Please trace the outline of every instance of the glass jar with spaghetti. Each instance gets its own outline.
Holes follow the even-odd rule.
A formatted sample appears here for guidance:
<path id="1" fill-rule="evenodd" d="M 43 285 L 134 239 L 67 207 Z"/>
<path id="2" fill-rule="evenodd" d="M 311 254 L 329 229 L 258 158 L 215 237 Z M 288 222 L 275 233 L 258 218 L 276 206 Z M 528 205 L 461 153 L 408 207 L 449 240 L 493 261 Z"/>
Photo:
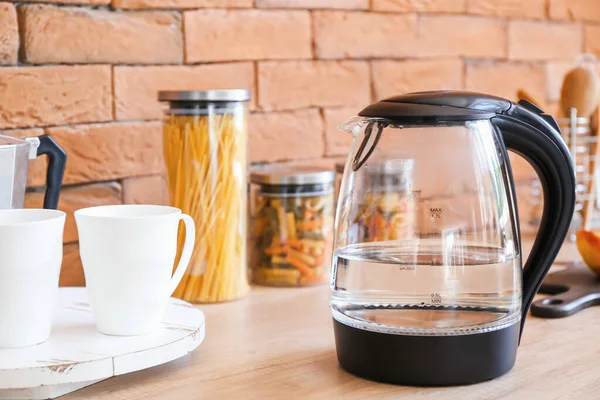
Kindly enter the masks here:
<path id="1" fill-rule="evenodd" d="M 335 196 L 337 202 L 341 187 L 341 183 L 345 167 L 345 163 L 343 162 L 339 162 L 335 164 L 336 179 L 335 180 Z"/>
<path id="2" fill-rule="evenodd" d="M 331 255 L 334 213 L 334 190 L 335 172 L 315 167 L 300 167 L 269 166 L 256 168 L 251 171 L 251 216 L 252 257 L 251 262 L 253 283 L 275 286 L 306 286 L 326 282 L 328 278 Z"/>
<path id="3" fill-rule="evenodd" d="M 249 91 L 239 89 L 234 90 L 184 91 L 159 92 L 159 100 L 168 104 L 163 123 L 163 147 L 171 206 L 179 208 L 194 219 L 196 226 L 195 246 L 192 258 L 185 275 L 173 296 L 195 303 L 205 303 L 227 301 L 244 296 L 248 291 L 246 256 L 247 183 L 246 176 L 247 154 L 247 111 L 245 103 L 249 100 Z M 184 239 L 180 230 L 180 249 Z"/>

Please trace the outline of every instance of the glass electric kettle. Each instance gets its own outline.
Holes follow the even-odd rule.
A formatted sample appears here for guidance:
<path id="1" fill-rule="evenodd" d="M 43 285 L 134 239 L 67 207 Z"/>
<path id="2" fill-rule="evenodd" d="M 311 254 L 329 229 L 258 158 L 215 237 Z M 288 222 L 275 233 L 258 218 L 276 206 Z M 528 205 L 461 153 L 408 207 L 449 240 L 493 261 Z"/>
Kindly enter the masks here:
<path id="1" fill-rule="evenodd" d="M 523 101 L 518 104 L 497 97 L 465 92 L 441 91 L 406 94 L 374 103 L 339 127 L 355 136 L 342 180 L 337 212 L 331 284 L 331 305 L 338 358 L 342 367 L 354 374 L 380 381 L 416 385 L 446 385 L 472 383 L 500 376 L 512 368 L 526 315 L 533 298 L 559 250 L 568 230 L 575 206 L 575 178 L 569 153 L 560 136 L 556 121 L 532 104 Z M 507 148 L 525 157 L 536 169 L 544 188 L 544 214 L 531 254 L 522 269 L 520 237 L 515 190 Z M 396 183 L 386 171 L 397 169 L 398 165 L 411 167 L 409 174 L 402 168 Z"/>
<path id="2" fill-rule="evenodd" d="M 38 137 L 20 139 L 0 134 L 0 209 L 23 208 L 26 186 L 28 166 L 28 161 L 43 154 L 48 155 L 47 184 L 44 200 L 44 208 L 54 209 L 57 207 L 66 163 L 66 154 L 51 137 L 45 135 Z"/>

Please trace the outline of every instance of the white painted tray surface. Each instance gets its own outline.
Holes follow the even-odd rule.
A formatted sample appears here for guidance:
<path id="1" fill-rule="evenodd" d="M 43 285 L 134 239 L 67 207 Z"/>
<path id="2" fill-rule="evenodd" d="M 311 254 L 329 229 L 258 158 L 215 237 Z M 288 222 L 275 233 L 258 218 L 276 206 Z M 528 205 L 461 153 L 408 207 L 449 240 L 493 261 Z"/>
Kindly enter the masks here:
<path id="1" fill-rule="evenodd" d="M 201 311 L 186 302 L 175 299 L 170 300 L 162 328 L 154 333 L 140 336 L 122 337 L 104 335 L 98 332 L 95 327 L 85 288 L 60 288 L 59 293 L 59 306 L 54 319 L 52 334 L 49 340 L 39 345 L 18 349 L 0 349 L 0 398 L 22 398 L 19 394 L 34 398 L 48 398 L 67 393 L 100 380 L 162 364 L 181 357 L 193 350 L 203 341 L 205 333 L 205 318 Z M 43 391 L 31 389 L 45 387 Z"/>

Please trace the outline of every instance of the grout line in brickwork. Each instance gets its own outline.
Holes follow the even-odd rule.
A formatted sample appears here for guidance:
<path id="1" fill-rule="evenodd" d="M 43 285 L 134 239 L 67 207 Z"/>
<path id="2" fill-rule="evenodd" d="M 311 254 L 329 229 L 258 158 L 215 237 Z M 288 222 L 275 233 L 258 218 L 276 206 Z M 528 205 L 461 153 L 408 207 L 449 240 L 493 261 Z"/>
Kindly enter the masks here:
<path id="1" fill-rule="evenodd" d="M 25 33 L 25 17 L 24 13 L 19 9 L 21 9 L 20 4 L 15 4 L 15 8 L 17 19 L 17 24 L 19 41 L 19 45 L 17 53 L 17 66 L 21 66 L 25 57 L 25 41 L 22 39 L 26 36 Z"/>
<path id="2" fill-rule="evenodd" d="M 183 10 L 180 12 L 181 18 L 181 31 L 182 37 L 183 57 L 183 64 L 185 65 L 187 62 L 188 57 L 187 50 L 187 40 L 185 18 L 185 13 Z"/>
<path id="3" fill-rule="evenodd" d="M 347 157 L 339 153 L 339 155 L 328 155 L 319 157 L 315 157 L 292 159 L 285 159 L 270 161 L 256 161 L 250 164 L 258 166 L 266 164 L 283 165 L 288 165 L 298 163 L 316 163 L 324 161 L 335 161 L 337 160 L 342 161 Z"/>
<path id="4" fill-rule="evenodd" d="M 509 60 L 510 58 L 510 32 L 511 20 L 507 18 L 505 18 L 504 30 L 505 40 L 506 38 L 505 45 L 505 50 L 504 54 L 505 54 L 504 60 Z"/>
<path id="5" fill-rule="evenodd" d="M 83 122 L 59 124 L 60 125 L 50 125 L 28 126 L 16 127 L 4 128 L 0 128 L 4 132 L 10 135 L 10 131 L 20 130 L 39 129 L 44 130 L 58 128 L 71 128 L 92 126 L 103 125 L 117 125 L 142 123 L 146 123 L 161 122 L 161 119 L 133 119 L 129 120 L 118 120 L 96 121 Z"/>
<path id="6" fill-rule="evenodd" d="M 163 121 L 159 116 L 158 118 L 142 119 L 129 119 L 117 120 L 95 121 L 85 121 L 52 125 L 21 126 L 17 127 L 9 127 L 1 128 L 4 133 L 10 135 L 11 131 L 35 129 L 43 130 L 64 128 L 73 129 L 80 127 L 109 126 L 114 126 L 132 124 L 140 124 L 159 123 Z M 351 107 L 360 107 L 365 105 L 336 104 L 338 105 L 323 106 L 313 105 L 300 107 L 280 109 L 267 109 L 265 110 L 259 109 L 249 112 L 251 114 L 289 113 L 309 110 L 328 109 L 341 109 Z"/>
<path id="7" fill-rule="evenodd" d="M 186 62 L 183 66 L 197 66 L 206 65 L 223 64 L 232 63 L 255 62 L 292 62 L 313 61 L 312 58 L 262 58 L 260 59 L 246 59 L 224 60 L 219 60 L 215 61 L 211 60 L 196 62 Z M 150 64 L 130 64 L 136 66 L 160 66 L 162 65 Z M 341 60 L 345 59 L 331 59 L 331 61 Z M 175 65 L 181 65 L 180 63 Z M 161 64 L 164 65 L 169 65 L 167 64 Z"/>
<path id="8" fill-rule="evenodd" d="M 425 56 L 421 57 L 401 56 L 396 57 L 384 56 L 358 57 L 318 59 L 273 59 L 251 60 L 235 60 L 197 63 L 175 64 L 126 64 L 116 63 L 112 64 L 108 61 L 99 63 L 67 63 L 60 64 L 56 63 L 34 64 L 0 65 L 0 69 L 21 68 L 29 68 L 52 67 L 62 66 L 71 67 L 97 67 L 106 66 L 114 68 L 117 67 L 158 68 L 163 67 L 197 67 L 213 65 L 253 63 L 257 64 L 263 62 L 271 63 L 288 62 L 294 62 L 298 63 L 307 62 L 341 63 L 346 62 L 394 61 L 400 62 L 405 61 L 432 61 L 448 59 L 455 59 L 457 56 Z M 503 57 L 466 57 L 470 60 L 477 61 L 488 61 L 492 62 L 505 61 L 513 63 L 533 63 L 549 61 L 569 61 L 572 59 L 548 59 L 538 60 L 510 59 Z"/>
<path id="9" fill-rule="evenodd" d="M 317 58 L 317 50 L 316 35 L 315 20 L 314 22 L 315 16 L 315 15 L 313 11 L 309 11 L 310 24 L 311 44 L 311 54 L 313 59 Z"/>
<path id="10" fill-rule="evenodd" d="M 58 67 L 62 66 L 69 67 L 99 67 L 103 66 L 122 67 L 157 67 L 180 66 L 187 66 L 180 63 L 148 64 L 128 64 L 111 61 L 102 61 L 100 62 L 69 62 L 59 63 L 55 62 L 49 63 L 30 63 L 20 62 L 15 65 L 0 65 L 0 68 L 15 67 L 21 67 L 25 68 L 32 67 L 36 68 L 43 67 Z M 206 64 L 213 64 L 217 63 L 221 64 L 225 63 L 229 63 L 229 60 L 224 62 L 217 62 L 203 63 Z M 246 60 L 247 63 L 252 60 Z M 231 61 L 235 63 L 239 61 Z M 189 66 L 194 66 L 190 64 Z"/>
<path id="11" fill-rule="evenodd" d="M 111 108 L 112 116 L 113 120 L 116 120 L 116 101 L 115 80 L 115 67 L 111 65 L 110 71 L 111 69 Z"/>
<path id="12" fill-rule="evenodd" d="M 254 104 L 257 110 L 260 110 L 260 105 L 259 100 L 260 102 L 259 91 L 259 64 L 258 60 L 253 62 L 254 75 L 253 90 L 255 98 L 254 100 Z"/>
<path id="13" fill-rule="evenodd" d="M 531 60 L 515 59 L 484 58 L 468 57 L 463 56 L 462 59 L 465 64 L 484 65 L 494 65 L 499 64 L 503 65 L 505 64 L 521 66 L 534 66 L 543 67 L 549 62 L 569 62 L 573 60 L 569 59 L 535 59 Z"/>
<path id="14" fill-rule="evenodd" d="M 64 184 L 61 186 L 61 190 L 88 186 L 94 185 L 107 184 L 112 184 L 116 183 L 122 186 L 122 181 L 127 179 L 134 178 L 141 178 L 157 176 L 157 174 L 153 175 L 134 176 L 128 177 L 111 179 L 109 180 L 91 181 L 75 183 Z M 25 189 L 27 193 L 37 193 L 45 191 L 46 185 L 42 185 L 40 186 L 29 186 Z"/>
<path id="15" fill-rule="evenodd" d="M 368 60 L 368 71 L 369 75 L 370 95 L 370 102 L 374 102 L 377 97 L 377 95 L 375 85 L 375 81 L 374 70 L 372 60 Z"/>
<path id="16" fill-rule="evenodd" d="M 137 67 L 141 68 L 180 67 L 197 67 L 202 66 L 230 64 L 253 63 L 267 62 L 271 63 L 290 62 L 328 62 L 335 63 L 364 61 L 362 62 L 377 61 L 408 61 L 452 59 L 457 57 L 448 55 L 446 56 L 434 56 L 417 57 L 413 56 L 376 56 L 333 58 L 314 59 L 308 58 L 265 59 L 243 60 L 226 60 L 195 62 L 182 64 L 178 63 L 152 64 L 128 64 L 110 61 L 106 61 L 94 63 L 58 63 L 26 64 L 20 63 L 16 65 L 1 65 L 0 69 L 18 67 L 31 68 L 65 66 L 74 67 L 98 67 L 102 66 L 115 67 Z M 468 57 L 468 59 L 486 61 L 508 61 L 518 63 L 529 63 L 549 61 L 568 61 L 568 59 L 531 60 L 509 59 L 505 57 Z"/>
<path id="17" fill-rule="evenodd" d="M 321 157 L 325 157 L 326 156 L 328 151 L 327 138 L 327 128 L 325 122 L 326 122 L 325 117 L 325 113 L 324 108 L 320 107 L 318 110 L 321 120 L 322 126 L 321 137 L 323 145 L 323 152 L 321 156 Z"/>
<path id="18" fill-rule="evenodd" d="M 466 90 L 466 82 L 467 72 L 468 66 L 467 61 L 465 58 L 461 58 L 462 69 L 461 74 L 461 89 Z"/>
<path id="19" fill-rule="evenodd" d="M 70 8 L 86 10 L 96 10 L 103 11 L 114 12 L 129 11 L 125 9 L 121 9 L 113 8 L 110 4 L 106 5 L 98 4 L 81 4 L 65 2 L 61 2 L 45 3 L 41 1 L 36 3 L 30 2 L 25 2 L 15 3 L 16 6 L 21 5 L 35 5 L 33 4 L 41 5 L 49 7 L 66 8 Z M 136 11 L 141 9 L 131 9 L 132 11 Z"/>
<path id="20" fill-rule="evenodd" d="M 311 105 L 309 106 L 291 108 L 272 110 L 274 109 L 261 110 L 257 110 L 253 112 L 250 112 L 250 114 L 264 114 L 285 113 L 289 113 L 305 111 L 314 110 L 318 110 L 319 108 L 334 109 L 340 109 L 348 107 L 354 107 L 351 105 L 343 105 L 325 106 Z"/>
<path id="21" fill-rule="evenodd" d="M 51 129 L 75 129 L 80 127 L 113 126 L 133 124 L 140 124 L 159 123 L 163 120 L 159 118 L 151 118 L 149 119 L 131 119 L 115 120 L 78 122 L 74 123 L 67 123 L 55 125 L 47 125 L 27 126 L 2 128 L 3 133 L 10 135 L 11 131 L 27 130 L 32 129 L 46 130 Z M 312 105 L 300 107 L 280 109 L 269 109 L 265 110 L 259 109 L 250 112 L 250 114 L 263 114 L 286 113 L 290 113 L 310 110 L 329 109 L 333 110 L 351 107 L 360 107 L 365 105 L 336 104 L 338 105 L 324 106 Z"/>

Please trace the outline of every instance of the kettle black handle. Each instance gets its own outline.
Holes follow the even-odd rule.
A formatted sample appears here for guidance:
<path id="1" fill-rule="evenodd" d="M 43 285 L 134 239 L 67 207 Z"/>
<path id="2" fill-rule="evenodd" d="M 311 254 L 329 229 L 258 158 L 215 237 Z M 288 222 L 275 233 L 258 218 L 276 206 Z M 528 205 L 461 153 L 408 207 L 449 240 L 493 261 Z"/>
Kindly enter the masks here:
<path id="1" fill-rule="evenodd" d="M 571 158 L 568 150 L 560 135 L 558 126 L 551 116 L 544 114 L 536 107 L 527 102 L 512 105 L 509 110 L 492 118 L 492 122 L 500 131 L 506 147 L 524 157 L 534 168 L 539 176 L 543 190 L 544 202 L 543 213 L 536 238 L 530 254 L 523 268 L 522 318 L 521 327 L 522 332 L 525 319 L 534 297 L 557 255 L 570 227 L 575 207 L 576 180 Z"/>
<path id="2" fill-rule="evenodd" d="M 37 152 L 37 157 L 44 154 L 48 156 L 49 160 L 46 179 L 46 188 L 43 207 L 46 209 L 57 209 L 59 199 L 66 163 L 66 153 L 49 135 L 43 135 L 39 137 L 40 143 Z"/>

